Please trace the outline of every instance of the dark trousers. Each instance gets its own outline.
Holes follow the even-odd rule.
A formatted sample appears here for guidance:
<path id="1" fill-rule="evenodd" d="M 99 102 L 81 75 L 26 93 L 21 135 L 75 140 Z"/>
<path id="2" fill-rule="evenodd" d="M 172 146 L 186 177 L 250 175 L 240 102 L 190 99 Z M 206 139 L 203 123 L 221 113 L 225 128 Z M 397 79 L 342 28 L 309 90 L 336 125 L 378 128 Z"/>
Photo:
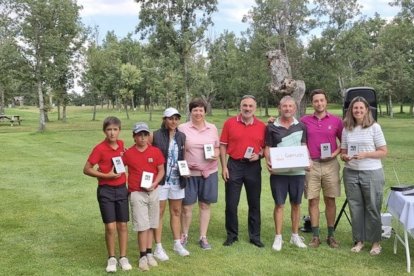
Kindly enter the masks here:
<path id="1" fill-rule="evenodd" d="M 238 215 L 237 211 L 242 187 L 243 183 L 245 187 L 248 205 L 248 226 L 249 238 L 252 240 L 260 240 L 261 217 L 260 208 L 261 182 L 261 165 L 260 161 L 250 162 L 243 162 L 229 158 L 227 166 L 229 171 L 229 179 L 226 183 L 225 190 L 226 207 L 225 212 L 226 220 L 225 224 L 227 233 L 227 238 L 232 239 L 238 237 Z"/>

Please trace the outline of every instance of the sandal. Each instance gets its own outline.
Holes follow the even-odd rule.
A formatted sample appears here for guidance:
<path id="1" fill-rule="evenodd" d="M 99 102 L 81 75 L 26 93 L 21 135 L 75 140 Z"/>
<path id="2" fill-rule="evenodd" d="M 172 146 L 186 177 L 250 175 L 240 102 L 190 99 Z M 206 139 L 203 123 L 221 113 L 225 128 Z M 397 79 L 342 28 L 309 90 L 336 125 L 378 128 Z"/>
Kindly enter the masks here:
<path id="1" fill-rule="evenodd" d="M 371 249 L 370 251 L 370 255 L 373 256 L 379 255 L 381 253 L 382 249 L 382 248 L 380 245 L 376 247 Z"/>
<path id="2" fill-rule="evenodd" d="M 364 248 L 364 244 L 362 242 L 358 242 L 351 248 L 351 252 L 358 253 Z"/>

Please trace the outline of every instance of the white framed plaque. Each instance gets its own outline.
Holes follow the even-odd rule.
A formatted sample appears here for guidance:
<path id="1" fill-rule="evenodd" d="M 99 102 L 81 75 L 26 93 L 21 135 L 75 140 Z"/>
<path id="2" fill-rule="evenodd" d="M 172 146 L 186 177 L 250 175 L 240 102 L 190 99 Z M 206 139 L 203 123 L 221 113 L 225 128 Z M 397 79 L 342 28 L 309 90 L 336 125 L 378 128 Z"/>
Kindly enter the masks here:
<path id="1" fill-rule="evenodd" d="M 113 157 L 112 160 L 113 166 L 114 164 L 115 173 L 125 173 L 126 171 L 122 158 L 119 156 L 117 157 Z"/>
<path id="2" fill-rule="evenodd" d="M 180 175 L 183 176 L 188 176 L 190 175 L 190 171 L 188 167 L 187 161 L 185 160 L 179 160 L 181 161 L 177 161 L 178 166 Z"/>
<path id="3" fill-rule="evenodd" d="M 141 188 L 150 188 L 152 186 L 153 182 L 154 173 L 144 171 L 142 175 L 141 182 Z"/>
<path id="4" fill-rule="evenodd" d="M 251 158 L 254 150 L 254 148 L 249 146 L 248 148 L 247 146 L 244 156 L 244 158 L 249 159 Z"/>
<path id="5" fill-rule="evenodd" d="M 321 159 L 330 158 L 332 154 L 331 149 L 331 144 L 329 143 L 323 143 L 321 144 L 320 145 L 321 151 L 321 155 L 320 157 Z"/>
<path id="6" fill-rule="evenodd" d="M 214 155 L 214 148 L 213 144 L 204 144 L 204 153 L 205 159 L 212 159 Z"/>
<path id="7" fill-rule="evenodd" d="M 359 153 L 359 149 L 358 144 L 354 143 L 349 143 L 348 146 L 348 150 L 347 155 L 350 157 L 352 157 L 358 154 Z"/>

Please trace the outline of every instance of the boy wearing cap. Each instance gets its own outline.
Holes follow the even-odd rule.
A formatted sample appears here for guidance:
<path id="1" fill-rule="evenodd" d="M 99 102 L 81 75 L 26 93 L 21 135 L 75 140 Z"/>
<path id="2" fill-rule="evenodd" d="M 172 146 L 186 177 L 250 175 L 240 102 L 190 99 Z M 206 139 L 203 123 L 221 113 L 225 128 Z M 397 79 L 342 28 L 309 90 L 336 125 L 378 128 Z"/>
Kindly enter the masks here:
<path id="1" fill-rule="evenodd" d="M 105 225 L 105 239 L 108 255 L 106 272 L 116 272 L 118 263 L 115 257 L 115 234 L 118 233 L 120 255 L 119 264 L 123 270 L 129 270 L 132 268 L 126 256 L 128 236 L 127 222 L 129 221 L 128 192 L 126 185 L 126 177 L 125 173 L 115 173 L 112 157 L 121 157 L 125 150 L 123 141 L 118 139 L 121 128 L 121 121 L 116 117 L 107 117 L 103 123 L 103 130 L 106 136 L 105 140 L 95 146 L 84 165 L 83 174 L 98 178 L 97 198 L 99 205 L 103 222 Z"/>
<path id="2" fill-rule="evenodd" d="M 124 155 L 124 162 L 128 167 L 128 190 L 130 193 L 130 203 L 132 215 L 133 230 L 138 232 L 137 237 L 140 251 L 139 268 L 143 271 L 148 271 L 150 266 L 156 266 L 158 265 L 152 254 L 153 229 L 158 228 L 159 220 L 159 200 L 157 187 L 164 176 L 164 166 L 165 160 L 161 152 L 158 148 L 151 146 L 148 142 L 150 132 L 147 124 L 143 123 L 135 123 L 133 130 L 133 137 L 135 144 L 126 151 Z M 144 183 L 149 181 L 149 186 L 143 187 Z"/>

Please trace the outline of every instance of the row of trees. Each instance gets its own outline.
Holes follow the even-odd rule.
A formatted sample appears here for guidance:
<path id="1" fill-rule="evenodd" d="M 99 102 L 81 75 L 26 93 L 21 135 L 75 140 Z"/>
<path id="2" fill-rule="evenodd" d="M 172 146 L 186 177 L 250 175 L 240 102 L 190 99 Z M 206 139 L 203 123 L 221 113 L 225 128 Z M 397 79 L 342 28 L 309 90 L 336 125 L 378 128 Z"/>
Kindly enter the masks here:
<path id="1" fill-rule="evenodd" d="M 371 86 L 376 89 L 381 102 L 385 103 L 386 111 L 392 115 L 392 102 L 410 103 L 412 113 L 414 98 L 414 70 L 413 61 L 414 27 L 414 1 L 396 0 L 390 4 L 400 6 L 400 12 L 390 23 L 376 14 L 372 19 L 359 15 L 361 7 L 356 0 L 283 0 L 256 0 L 256 4 L 242 20 L 249 23 L 249 27 L 240 38 L 230 31 L 225 31 L 217 37 L 208 37 L 207 32 L 212 25 L 212 14 L 217 11 L 217 0 L 194 0 L 160 1 L 134 0 L 140 5 L 139 22 L 135 31 L 141 35 L 142 41 L 134 40 L 131 34 L 124 38 L 118 38 L 114 32 L 108 32 L 100 43 L 98 28 L 88 29 L 82 25 L 79 14 L 80 8 L 74 0 L 0 0 L 0 112 L 4 112 L 4 105 L 17 95 L 25 95 L 25 101 L 39 106 L 39 130 L 44 131 L 49 103 L 57 104 L 59 119 L 66 120 L 66 106 L 70 103 L 83 104 L 98 105 L 124 109 L 126 113 L 137 108 L 144 108 L 151 111 L 154 106 L 175 106 L 183 110 L 193 96 L 203 97 L 211 106 L 229 109 L 237 107 L 239 97 L 244 94 L 255 94 L 268 115 L 268 106 L 274 106 L 276 99 L 269 92 L 270 78 L 265 54 L 270 50 L 279 49 L 288 57 L 290 77 L 304 80 L 308 91 L 317 88 L 324 88 L 331 93 L 331 101 L 341 102 L 344 90 L 352 86 Z M 75 79 L 83 89 L 83 94 L 70 93 L 75 85 Z M 315 30 L 321 32 L 317 36 L 311 35 Z"/>

